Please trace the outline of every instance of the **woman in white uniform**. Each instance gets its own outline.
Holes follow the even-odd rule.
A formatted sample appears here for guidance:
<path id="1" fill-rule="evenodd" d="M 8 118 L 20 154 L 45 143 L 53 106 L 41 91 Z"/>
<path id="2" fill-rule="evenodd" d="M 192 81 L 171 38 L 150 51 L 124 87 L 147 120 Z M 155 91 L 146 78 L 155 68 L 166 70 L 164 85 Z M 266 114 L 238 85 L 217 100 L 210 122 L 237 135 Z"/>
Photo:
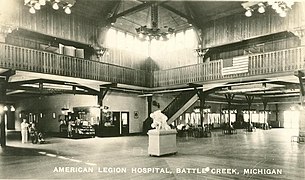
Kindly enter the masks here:
<path id="1" fill-rule="evenodd" d="M 26 143 L 28 139 L 28 128 L 29 124 L 27 122 L 26 124 L 26 119 L 23 119 L 23 122 L 21 124 L 21 129 L 22 143 Z"/>

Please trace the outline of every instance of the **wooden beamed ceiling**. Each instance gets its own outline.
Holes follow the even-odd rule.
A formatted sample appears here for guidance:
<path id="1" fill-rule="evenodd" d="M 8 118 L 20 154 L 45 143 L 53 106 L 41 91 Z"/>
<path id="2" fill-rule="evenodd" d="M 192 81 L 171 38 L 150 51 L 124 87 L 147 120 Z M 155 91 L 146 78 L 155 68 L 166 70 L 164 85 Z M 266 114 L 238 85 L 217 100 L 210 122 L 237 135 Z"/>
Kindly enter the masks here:
<path id="1" fill-rule="evenodd" d="M 98 95 L 99 91 L 93 89 L 79 84 L 78 83 L 62 81 L 46 79 L 34 79 L 30 80 L 12 82 L 7 83 L 7 95 L 13 97 L 22 97 L 43 96 L 47 96 L 59 94 L 73 94 L 94 95 Z"/>
<path id="2" fill-rule="evenodd" d="M 96 20 L 100 25 L 103 26 L 109 25 L 109 23 L 115 23 L 111 26 L 134 33 L 136 33 L 135 30 L 139 25 L 143 26 L 145 25 L 150 26 L 150 20 L 149 22 L 150 16 L 149 9 L 151 5 L 157 3 L 159 6 L 159 23 L 161 23 L 177 30 L 180 30 L 184 28 L 189 27 L 189 23 L 193 24 L 195 27 L 200 28 L 204 26 L 205 22 L 218 18 L 231 15 L 236 13 L 245 11 L 241 5 L 242 1 L 232 1 L 228 2 L 222 1 L 184 1 L 162 0 L 148 1 L 150 0 L 135 0 L 131 1 L 121 0 L 104 1 L 98 0 L 78 0 L 72 8 L 72 12 L 88 18 Z"/>
<path id="3" fill-rule="evenodd" d="M 265 101 L 272 103 L 276 102 L 280 103 L 295 102 L 300 100 L 300 85 L 296 82 L 281 81 L 279 80 L 273 81 L 265 79 L 259 79 L 261 80 L 227 83 L 224 85 L 219 86 L 214 90 L 207 92 L 206 101 L 222 102 L 225 103 L 227 102 L 225 95 L 230 94 L 235 95 L 231 103 L 242 104 L 247 104 L 246 96 L 250 96 L 254 97 L 254 103 L 261 103 Z M 99 95 L 99 91 L 83 85 L 73 82 L 45 79 L 33 79 L 31 80 L 8 82 L 7 91 L 7 95 L 12 98 L 29 97 L 38 96 L 47 96 L 59 94 L 72 94 L 95 95 Z M 202 91 L 202 85 L 198 84 L 189 84 L 184 87 L 176 89 L 158 90 L 144 90 L 122 87 L 120 85 L 111 83 L 113 84 L 100 85 L 100 88 L 108 88 L 110 90 L 141 95 L 142 94 L 150 94 L 155 96 L 166 93 L 175 93 L 197 89 Z"/>
<path id="4" fill-rule="evenodd" d="M 228 83 L 221 88 L 221 89 L 216 91 L 212 94 L 208 94 L 207 100 L 217 100 L 221 102 L 226 102 L 225 95 L 228 94 L 234 94 L 234 103 L 247 104 L 246 96 L 250 96 L 254 97 L 254 103 L 261 103 L 264 101 L 275 103 L 273 102 L 283 103 L 299 101 L 300 93 L 300 86 L 297 82 L 277 81 L 270 81 L 262 79 L 262 80 L 231 83 Z"/>

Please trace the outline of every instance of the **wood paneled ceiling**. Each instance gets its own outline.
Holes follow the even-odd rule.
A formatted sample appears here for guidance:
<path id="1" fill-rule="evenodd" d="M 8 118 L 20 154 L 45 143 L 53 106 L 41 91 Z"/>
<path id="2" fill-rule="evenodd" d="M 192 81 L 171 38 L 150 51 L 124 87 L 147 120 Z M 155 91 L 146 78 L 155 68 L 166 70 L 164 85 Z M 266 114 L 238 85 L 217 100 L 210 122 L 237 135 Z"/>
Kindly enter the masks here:
<path id="1" fill-rule="evenodd" d="M 154 1 L 134 0 L 77 0 L 72 10 L 72 12 L 91 19 L 95 19 L 101 26 L 105 26 L 107 21 L 116 21 L 112 26 L 131 33 L 136 33 L 135 28 L 146 25 L 150 28 L 150 5 L 153 3 L 158 3 L 159 7 L 159 27 L 166 26 L 173 28 L 178 31 L 189 27 L 189 23 L 199 27 L 204 26 L 204 23 L 211 20 L 237 13 L 244 12 L 244 8 L 240 5 L 245 1 L 222 1 L 200 0 L 194 0 L 196 1 L 189 0 L 185 1 L 181 0 L 167 0 L 169 1 L 161 0 Z"/>

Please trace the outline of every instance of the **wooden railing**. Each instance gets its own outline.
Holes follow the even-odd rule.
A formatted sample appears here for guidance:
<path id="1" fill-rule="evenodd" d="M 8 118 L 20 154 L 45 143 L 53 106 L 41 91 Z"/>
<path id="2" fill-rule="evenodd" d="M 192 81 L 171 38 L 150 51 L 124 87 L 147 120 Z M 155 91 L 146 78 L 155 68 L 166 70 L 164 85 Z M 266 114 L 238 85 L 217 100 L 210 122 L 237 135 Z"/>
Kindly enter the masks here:
<path id="1" fill-rule="evenodd" d="M 123 67 L 105 63 L 62 55 L 43 51 L 20 47 L 0 43 L 0 67 L 24 71 L 36 72 L 55 75 L 65 76 L 95 80 L 128 84 L 141 86 L 150 87 L 152 83 L 152 74 L 146 71 Z"/>
<path id="2" fill-rule="evenodd" d="M 221 60 L 211 61 L 211 62 L 193 65 L 178 68 L 156 71 L 154 73 L 154 87 L 175 85 L 189 83 L 201 82 L 225 79 L 230 79 L 234 78 L 261 75 L 267 75 L 273 73 L 293 72 L 299 69 L 305 68 L 305 47 L 296 47 L 298 48 L 285 49 L 285 50 L 262 53 L 249 55 L 249 70 L 247 73 L 226 75 L 222 75 L 221 68 L 222 70 L 223 61 Z"/>
<path id="3" fill-rule="evenodd" d="M 222 75 L 221 68 L 222 70 L 223 60 L 218 60 L 205 63 L 170 69 L 151 72 L 99 62 L 97 61 L 88 60 L 37 50 L 9 45 L 0 43 L 0 68 L 5 68 L 56 75 L 103 81 L 148 87 L 158 87 L 183 84 L 218 80 L 261 75 L 267 75 L 273 73 L 291 73 L 297 70 L 305 68 L 305 47 L 300 47 L 271 52 L 249 55 L 249 72 L 241 74 Z"/>

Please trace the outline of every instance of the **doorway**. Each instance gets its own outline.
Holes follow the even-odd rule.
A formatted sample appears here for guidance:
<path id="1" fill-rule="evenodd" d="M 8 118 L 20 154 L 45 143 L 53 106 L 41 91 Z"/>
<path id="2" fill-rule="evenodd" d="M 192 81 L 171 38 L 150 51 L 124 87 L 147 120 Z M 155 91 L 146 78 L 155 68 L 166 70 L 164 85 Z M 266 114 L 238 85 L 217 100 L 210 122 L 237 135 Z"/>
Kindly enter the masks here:
<path id="1" fill-rule="evenodd" d="M 294 111 L 292 110 L 287 110 L 289 111 L 284 111 L 284 128 L 293 129 L 299 129 L 299 116 L 300 112 L 295 110 Z"/>
<path id="2" fill-rule="evenodd" d="M 129 133 L 129 112 L 121 112 L 121 135 L 128 135 Z"/>
<path id="3" fill-rule="evenodd" d="M 112 112 L 112 119 L 114 127 L 114 130 L 113 135 L 116 136 L 117 136 L 121 134 L 120 131 L 120 112 Z"/>

